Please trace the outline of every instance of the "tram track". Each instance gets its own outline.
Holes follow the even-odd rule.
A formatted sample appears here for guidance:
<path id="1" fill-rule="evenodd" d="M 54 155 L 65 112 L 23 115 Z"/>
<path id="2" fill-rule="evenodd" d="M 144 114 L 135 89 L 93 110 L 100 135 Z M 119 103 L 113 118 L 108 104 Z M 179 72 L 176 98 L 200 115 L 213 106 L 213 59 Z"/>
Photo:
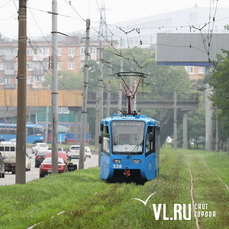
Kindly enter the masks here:
<path id="1" fill-rule="evenodd" d="M 193 177 L 192 172 L 190 167 L 190 163 L 188 166 L 188 168 L 190 176 L 190 190 L 191 202 L 192 206 L 193 214 L 195 218 L 195 224 L 197 229 L 201 229 L 199 225 L 199 222 L 198 217 L 195 216 L 195 210 L 194 212 L 195 206 L 194 192 L 193 181 Z"/>
<path id="2" fill-rule="evenodd" d="M 196 153 L 187 153 L 186 156 L 187 164 L 187 168 L 189 172 L 190 178 L 190 192 L 192 208 L 195 221 L 195 225 L 197 229 L 205 228 L 204 224 L 205 225 L 209 222 L 213 224 L 215 223 L 213 218 L 217 216 L 217 220 L 224 222 L 223 221 L 228 218 L 228 216 L 224 209 L 226 209 L 226 203 L 228 200 L 228 186 L 214 170 L 214 169 L 209 166 L 204 158 L 200 154 Z M 209 228 L 214 228 L 213 226 Z"/>

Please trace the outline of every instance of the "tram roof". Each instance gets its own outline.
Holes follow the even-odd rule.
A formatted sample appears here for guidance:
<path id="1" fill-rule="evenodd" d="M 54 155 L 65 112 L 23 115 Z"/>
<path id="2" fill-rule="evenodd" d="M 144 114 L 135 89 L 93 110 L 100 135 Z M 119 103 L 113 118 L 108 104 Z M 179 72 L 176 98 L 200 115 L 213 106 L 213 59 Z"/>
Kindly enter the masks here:
<path id="1" fill-rule="evenodd" d="M 148 117 L 145 115 L 130 115 L 116 114 L 112 114 L 112 116 L 104 118 L 103 121 L 112 122 L 110 121 L 117 120 L 132 120 L 139 121 L 152 122 L 154 125 L 159 126 L 160 126 L 160 122 L 152 118 Z"/>

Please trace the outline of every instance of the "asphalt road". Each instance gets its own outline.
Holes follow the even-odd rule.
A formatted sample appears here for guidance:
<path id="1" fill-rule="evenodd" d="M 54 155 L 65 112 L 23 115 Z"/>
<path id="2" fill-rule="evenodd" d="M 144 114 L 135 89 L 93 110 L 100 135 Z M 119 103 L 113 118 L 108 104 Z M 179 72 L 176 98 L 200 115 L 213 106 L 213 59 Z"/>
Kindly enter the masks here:
<path id="1" fill-rule="evenodd" d="M 35 168 L 35 155 L 31 153 L 31 149 L 27 149 L 27 151 L 28 155 L 32 157 L 30 160 L 31 160 L 31 171 L 27 171 L 26 174 L 26 182 L 28 182 L 35 179 L 39 179 L 39 168 Z M 14 185 L 15 183 L 15 174 L 13 174 L 10 172 L 6 172 L 5 174 L 5 178 L 0 178 L 0 186 L 9 185 Z M 84 163 L 84 169 L 91 168 L 89 167 L 94 167 L 98 166 L 98 154 L 92 154 L 92 157 L 90 158 L 87 157 L 86 161 Z M 79 167 L 79 160 L 77 159 L 73 159 L 72 162 L 77 164 L 78 169 Z"/>

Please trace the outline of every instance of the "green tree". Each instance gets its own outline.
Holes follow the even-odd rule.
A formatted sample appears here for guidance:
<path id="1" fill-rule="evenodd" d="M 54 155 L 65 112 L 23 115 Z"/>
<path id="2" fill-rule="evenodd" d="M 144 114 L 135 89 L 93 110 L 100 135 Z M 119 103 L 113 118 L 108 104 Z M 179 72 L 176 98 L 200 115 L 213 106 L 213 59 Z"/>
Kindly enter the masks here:
<path id="1" fill-rule="evenodd" d="M 82 90 L 83 84 L 83 75 L 82 73 L 78 74 L 68 71 L 59 71 L 58 74 L 58 89 L 61 90 L 75 90 L 77 89 Z M 42 83 L 43 88 L 51 89 L 52 87 L 52 77 L 50 74 L 46 74 Z"/>
<path id="2" fill-rule="evenodd" d="M 215 66 L 214 70 L 211 75 L 209 79 L 209 83 L 213 88 L 213 93 L 211 97 L 212 103 L 213 101 L 213 105 L 218 111 L 218 119 L 220 120 L 219 124 L 220 130 L 220 134 L 221 134 L 220 138 L 223 138 L 224 135 L 229 136 L 229 115 L 228 111 L 229 103 L 229 76 L 228 78 L 229 72 L 229 51 L 223 50 L 224 56 L 222 55 L 218 55 L 218 62 Z"/>

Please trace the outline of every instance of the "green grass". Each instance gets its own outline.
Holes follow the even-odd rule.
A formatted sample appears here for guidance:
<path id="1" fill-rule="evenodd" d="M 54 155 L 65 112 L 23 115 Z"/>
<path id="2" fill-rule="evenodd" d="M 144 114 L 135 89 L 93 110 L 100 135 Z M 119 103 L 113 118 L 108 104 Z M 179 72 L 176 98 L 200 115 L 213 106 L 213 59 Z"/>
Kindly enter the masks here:
<path id="1" fill-rule="evenodd" d="M 225 185 L 229 185 L 228 175 L 229 169 L 229 156 L 222 152 L 218 153 L 202 151 L 176 150 L 176 151 L 171 148 L 166 148 L 162 150 L 160 160 L 160 176 L 156 179 L 148 182 L 143 185 L 121 183 L 107 184 L 99 179 L 99 168 L 93 168 L 57 175 L 50 175 L 42 179 L 31 181 L 24 185 L 2 186 L 0 188 L 1 203 L 0 212 L 0 229 L 24 229 L 36 224 L 36 228 L 50 228 L 96 229 L 104 228 L 109 229 L 120 228 L 131 229 L 144 228 L 149 229 L 153 228 L 168 229 L 168 228 L 181 229 L 187 228 L 189 229 L 196 228 L 193 214 L 191 220 L 165 220 L 162 213 L 156 221 L 152 205 L 155 204 L 166 204 L 166 216 L 173 217 L 173 208 L 174 204 L 191 204 L 190 189 L 190 170 L 193 177 L 193 189 L 195 203 L 208 203 L 208 211 L 216 211 L 217 217 L 199 218 L 199 223 L 201 228 L 211 229 L 212 228 L 227 229 L 229 220 L 229 191 Z M 148 196 L 155 192 L 146 205 L 132 198 L 139 198 L 145 201 Z"/>

